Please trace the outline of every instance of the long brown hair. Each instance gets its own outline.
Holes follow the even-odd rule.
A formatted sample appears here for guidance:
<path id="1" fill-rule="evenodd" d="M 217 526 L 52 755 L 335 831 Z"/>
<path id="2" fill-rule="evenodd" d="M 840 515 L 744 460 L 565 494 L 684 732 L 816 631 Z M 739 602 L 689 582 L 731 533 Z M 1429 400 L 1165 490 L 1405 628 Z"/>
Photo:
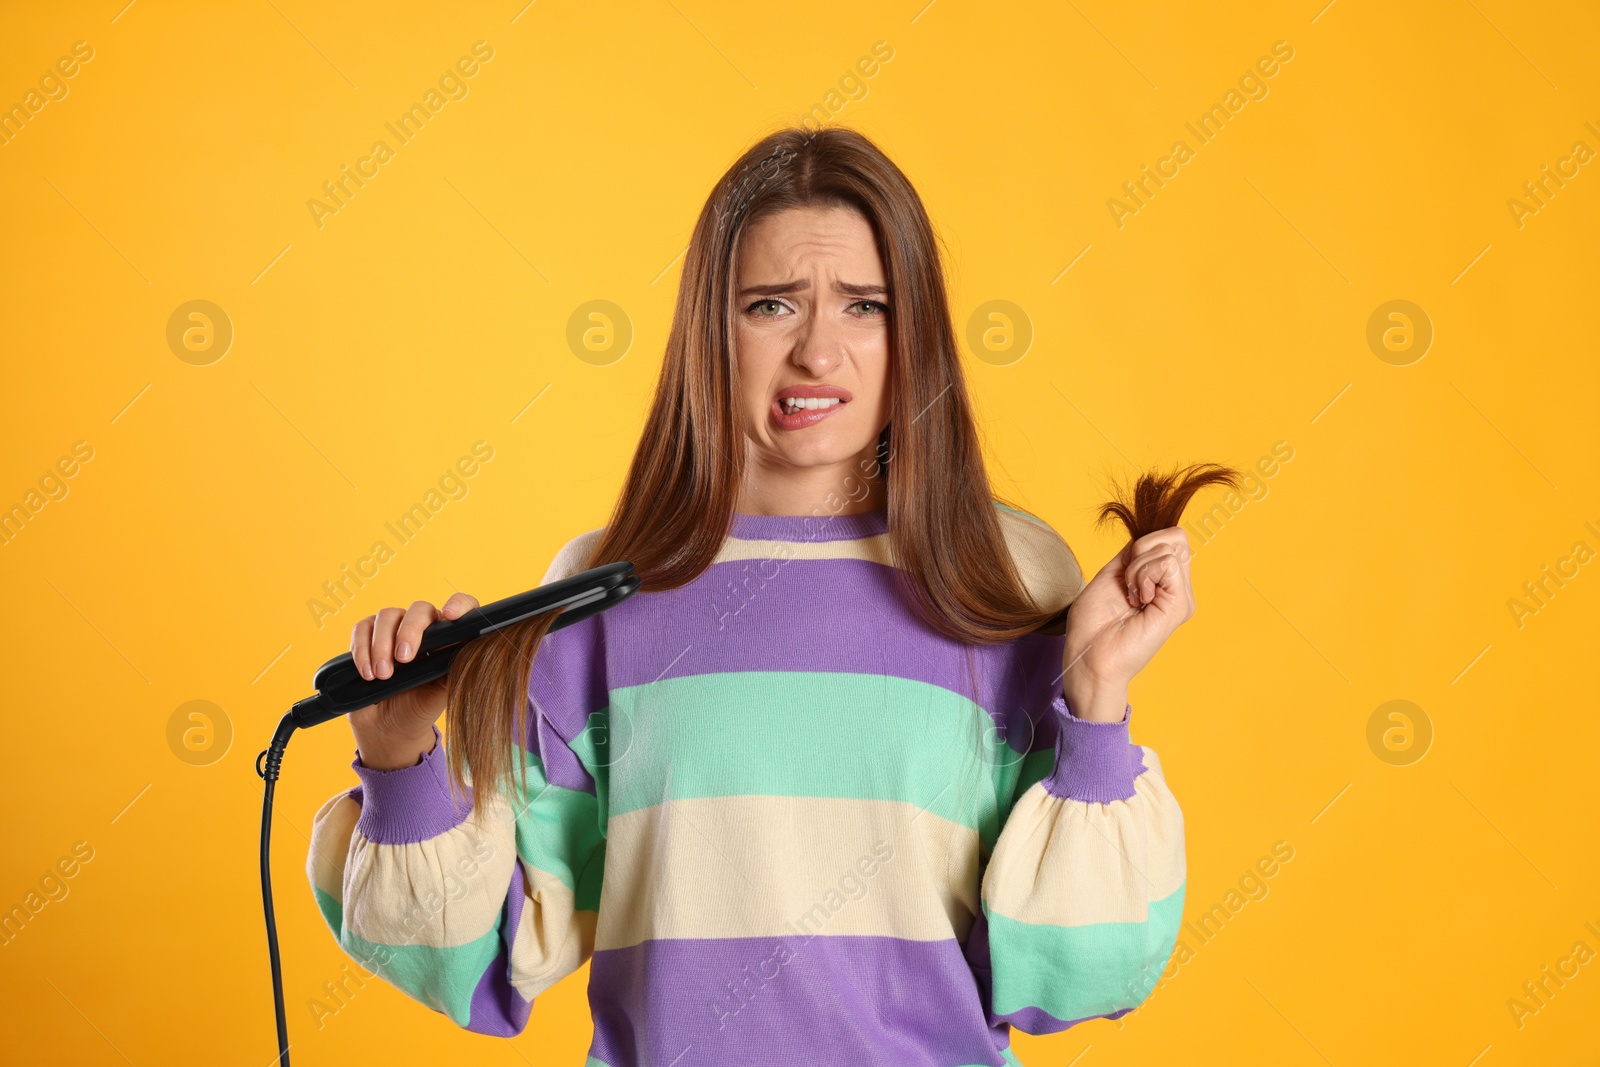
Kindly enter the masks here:
<path id="1" fill-rule="evenodd" d="M 903 172 L 867 137 L 846 127 L 782 129 L 753 144 L 718 181 L 699 214 L 686 255 L 665 356 L 641 437 L 608 522 L 583 566 L 631 560 L 646 592 L 679 588 L 708 568 L 729 532 L 744 472 L 745 438 L 733 346 L 734 300 L 742 235 L 756 220 L 789 208 L 839 205 L 859 212 L 872 227 L 890 295 L 890 418 L 869 476 L 886 481 L 889 547 L 904 596 L 929 626 L 949 637 L 972 644 L 1006 642 L 1060 619 L 1061 613 L 1033 602 L 1010 556 L 985 468 L 951 318 L 938 240 L 918 194 Z M 447 710 L 449 766 L 459 782 L 470 767 L 479 797 L 505 780 L 515 743 L 527 744 L 528 685 L 533 657 L 551 619 L 545 615 L 478 641 L 460 654 L 450 676 Z M 1192 491 L 1234 473 L 1217 467 L 1204 478 L 1146 475 L 1122 518 L 1131 525 L 1173 524 Z M 819 524 L 843 505 L 818 502 Z"/>

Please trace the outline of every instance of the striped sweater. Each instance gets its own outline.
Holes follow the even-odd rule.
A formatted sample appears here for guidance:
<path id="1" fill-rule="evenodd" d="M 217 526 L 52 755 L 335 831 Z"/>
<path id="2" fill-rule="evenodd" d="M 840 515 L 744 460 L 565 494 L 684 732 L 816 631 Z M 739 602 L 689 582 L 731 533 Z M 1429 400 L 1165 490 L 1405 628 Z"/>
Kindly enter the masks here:
<path id="1" fill-rule="evenodd" d="M 307 870 L 319 908 L 344 950 L 387 981 L 471 1031 L 510 1037 L 525 1028 L 534 997 L 587 962 L 594 1034 L 585 1067 L 754 1067 L 803 1064 L 920 1067 L 1020 1064 L 1010 1046 L 1011 1026 L 1036 1035 L 1128 1012 L 1150 994 L 1174 947 L 1186 887 L 1183 820 L 1153 751 L 1130 743 L 1127 724 L 1079 721 L 1061 699 L 1064 634 L 1041 631 L 995 646 L 952 641 L 925 625 L 897 592 L 884 510 L 836 517 L 738 515 L 712 566 L 686 587 L 637 595 L 602 614 L 545 636 L 528 687 L 533 719 L 518 778 L 475 819 L 448 788 L 442 742 L 415 766 L 387 772 L 352 764 L 360 784 L 329 799 L 316 814 Z M 1060 609 L 1083 589 L 1083 576 L 1066 542 L 1038 518 L 997 504 L 1008 548 L 1040 606 Z M 546 582 L 580 570 L 598 529 L 568 542 L 551 565 Z"/>

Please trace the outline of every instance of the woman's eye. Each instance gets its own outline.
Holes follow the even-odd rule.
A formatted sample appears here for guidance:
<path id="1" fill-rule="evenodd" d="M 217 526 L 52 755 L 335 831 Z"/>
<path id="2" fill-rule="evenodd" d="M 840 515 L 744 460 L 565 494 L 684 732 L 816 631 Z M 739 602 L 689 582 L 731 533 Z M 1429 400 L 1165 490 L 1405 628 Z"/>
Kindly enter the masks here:
<path id="1" fill-rule="evenodd" d="M 860 313 L 862 309 L 867 309 L 865 313 L 869 317 L 875 314 L 880 315 L 885 315 L 889 310 L 887 306 L 879 302 L 868 300 L 857 301 L 853 306 Z"/>
<path id="2" fill-rule="evenodd" d="M 774 317 L 783 310 L 782 302 L 772 299 L 756 301 L 748 307 L 747 311 L 755 312 L 758 317 Z"/>

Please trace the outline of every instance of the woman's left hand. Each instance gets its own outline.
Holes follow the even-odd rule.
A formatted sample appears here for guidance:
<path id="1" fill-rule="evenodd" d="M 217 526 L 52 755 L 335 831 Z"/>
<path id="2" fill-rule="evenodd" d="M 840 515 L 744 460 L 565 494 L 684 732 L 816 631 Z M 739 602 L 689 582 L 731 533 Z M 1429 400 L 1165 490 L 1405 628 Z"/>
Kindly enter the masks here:
<path id="1" fill-rule="evenodd" d="M 1063 684 L 1066 702 L 1075 717 L 1096 721 L 1121 721 L 1126 707 L 1128 682 L 1146 665 L 1169 636 L 1196 611 L 1190 577 L 1190 552 L 1187 534 L 1175 525 L 1132 541 L 1096 574 L 1071 605 L 1068 617 Z"/>

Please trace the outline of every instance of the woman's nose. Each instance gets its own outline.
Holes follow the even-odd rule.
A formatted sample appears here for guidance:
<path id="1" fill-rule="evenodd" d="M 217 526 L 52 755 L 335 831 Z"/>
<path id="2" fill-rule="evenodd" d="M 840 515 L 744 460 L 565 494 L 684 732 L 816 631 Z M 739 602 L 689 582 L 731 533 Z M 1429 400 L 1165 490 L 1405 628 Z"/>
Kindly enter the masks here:
<path id="1" fill-rule="evenodd" d="M 844 341 L 842 331 L 837 327 L 812 318 L 797 339 L 792 357 L 794 362 L 816 376 L 824 376 L 840 363 L 844 356 Z"/>

